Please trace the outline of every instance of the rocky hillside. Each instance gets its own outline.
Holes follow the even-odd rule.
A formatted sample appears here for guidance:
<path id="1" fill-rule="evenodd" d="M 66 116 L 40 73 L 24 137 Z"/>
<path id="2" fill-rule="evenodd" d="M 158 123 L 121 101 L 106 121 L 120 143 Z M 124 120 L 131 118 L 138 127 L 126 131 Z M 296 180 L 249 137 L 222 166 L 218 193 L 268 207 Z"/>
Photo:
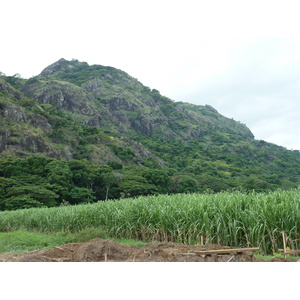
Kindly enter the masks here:
<path id="1" fill-rule="evenodd" d="M 124 143 L 134 147 L 142 148 L 126 138 L 133 139 L 140 135 L 144 137 L 159 137 L 166 141 L 186 141 L 199 138 L 210 129 L 213 128 L 242 140 L 253 140 L 253 135 L 246 126 L 222 116 L 210 106 L 197 106 L 185 103 L 176 103 L 163 96 L 156 90 L 151 90 L 124 72 L 110 67 L 92 66 L 75 60 L 71 61 L 62 59 L 42 70 L 41 74 L 28 80 L 23 80 L 19 78 L 1 79 L 0 85 L 2 105 L 1 112 L 6 124 L 2 129 L 0 146 L 1 152 L 19 155 L 29 153 L 43 153 L 51 157 L 70 159 L 77 153 L 80 136 L 74 134 L 74 126 L 87 125 L 101 129 L 103 136 L 110 141 L 113 134 L 114 139 L 119 139 L 120 146 L 124 147 Z M 102 162 L 106 160 L 109 151 L 98 149 L 98 154 L 102 156 L 101 152 L 105 152 Z M 149 156 L 149 152 L 140 150 L 140 154 Z M 93 156 L 94 161 L 100 162 L 102 160 Z"/>
<path id="2" fill-rule="evenodd" d="M 224 117 L 211 107 L 207 105 L 194 110 L 184 104 L 176 103 L 165 97 L 161 96 L 157 90 L 151 90 L 124 72 L 110 67 L 105 67 L 97 65 L 93 66 L 75 60 L 69 61 L 62 59 L 43 70 L 40 75 L 25 84 L 22 90 L 34 100 L 40 103 L 48 103 L 63 110 L 76 114 L 82 123 L 115 131 L 122 134 L 139 133 L 145 136 L 160 136 L 167 140 L 187 140 L 198 138 L 208 127 L 215 126 L 233 134 L 239 134 L 241 138 L 253 138 L 252 134 L 247 127 Z"/>
<path id="3" fill-rule="evenodd" d="M 126 73 L 115 68 L 89 64 L 76 60 L 68 61 L 63 58 L 46 68 L 38 75 L 29 79 L 24 79 L 19 76 L 0 76 L 0 157 L 13 157 L 26 158 L 33 155 L 62 160 L 86 160 L 97 165 L 105 165 L 112 162 L 128 167 L 136 166 L 146 168 L 164 168 L 173 179 L 173 192 L 211 189 L 215 191 L 231 188 L 255 188 L 261 190 L 279 187 L 289 188 L 297 186 L 300 181 L 300 158 L 299 151 L 289 151 L 284 148 L 262 141 L 257 141 L 247 126 L 221 115 L 210 105 L 196 105 L 174 101 L 160 94 L 157 90 L 149 88 Z M 179 184 L 184 179 L 188 188 L 181 190 Z"/>

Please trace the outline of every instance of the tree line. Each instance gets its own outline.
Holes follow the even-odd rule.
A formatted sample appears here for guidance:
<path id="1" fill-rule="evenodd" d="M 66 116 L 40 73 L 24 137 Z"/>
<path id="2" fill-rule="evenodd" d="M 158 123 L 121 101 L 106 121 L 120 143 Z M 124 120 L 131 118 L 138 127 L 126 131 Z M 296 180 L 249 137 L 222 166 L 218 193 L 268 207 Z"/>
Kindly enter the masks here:
<path id="1" fill-rule="evenodd" d="M 35 207 L 51 207 L 63 205 L 73 205 L 111 199 L 116 199 L 146 195 L 203 192 L 218 192 L 222 190 L 235 189 L 237 186 L 214 176 L 207 175 L 197 176 L 187 173 L 181 173 L 171 168 L 153 167 L 149 161 L 147 166 L 130 166 L 125 167 L 119 162 L 111 161 L 104 165 L 94 164 L 85 159 L 65 161 L 39 156 L 32 156 L 27 158 L 7 157 L 0 158 L 0 210 L 11 210 Z M 240 185 L 246 188 L 245 182 Z M 255 184 L 253 180 L 249 183 Z"/>

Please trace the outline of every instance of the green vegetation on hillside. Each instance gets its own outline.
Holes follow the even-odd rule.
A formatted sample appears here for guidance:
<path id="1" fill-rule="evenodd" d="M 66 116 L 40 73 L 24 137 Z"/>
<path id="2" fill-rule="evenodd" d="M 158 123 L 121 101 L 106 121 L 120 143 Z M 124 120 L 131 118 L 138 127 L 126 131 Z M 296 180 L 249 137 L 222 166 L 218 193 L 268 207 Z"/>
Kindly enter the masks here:
<path id="1" fill-rule="evenodd" d="M 286 189 L 297 186 L 297 183 L 272 174 L 243 175 L 244 169 L 236 167 L 234 168 L 219 160 L 211 166 L 203 160 L 202 165 L 194 165 L 193 169 L 186 167 L 181 173 L 179 168 L 160 167 L 155 161 L 150 159 L 140 166 L 125 166 L 115 161 L 108 161 L 106 165 L 93 164 L 86 159 L 65 161 L 37 156 L 31 156 L 27 158 L 6 157 L 0 158 L 0 210 L 11 210 L 35 207 L 50 207 L 68 204 L 79 204 L 96 202 L 100 200 L 115 199 L 145 195 L 188 193 L 201 192 L 201 193 L 239 190 L 246 192 L 276 189 L 282 182 Z M 131 157 L 131 152 L 123 148 L 114 149 L 123 160 Z M 235 177 L 227 173 L 235 171 Z M 265 177 L 270 183 L 264 181 Z M 276 171 L 276 165 L 273 170 Z M 289 174 L 289 176 L 298 176 Z"/>
<path id="2" fill-rule="evenodd" d="M 149 195 L 187 193 L 216 193 L 223 191 L 261 192 L 280 188 L 286 190 L 298 187 L 300 183 L 300 152 L 288 150 L 282 147 L 262 141 L 255 140 L 247 126 L 221 115 L 209 105 L 204 106 L 172 101 L 155 90 L 147 87 L 121 70 L 97 65 L 90 66 L 86 63 L 75 60 L 69 61 L 62 59 L 43 70 L 41 74 L 29 79 L 23 79 L 17 74 L 13 76 L 0 75 L 0 210 L 10 210 L 35 207 L 50 207 L 68 204 L 92 203 L 102 200 Z"/>

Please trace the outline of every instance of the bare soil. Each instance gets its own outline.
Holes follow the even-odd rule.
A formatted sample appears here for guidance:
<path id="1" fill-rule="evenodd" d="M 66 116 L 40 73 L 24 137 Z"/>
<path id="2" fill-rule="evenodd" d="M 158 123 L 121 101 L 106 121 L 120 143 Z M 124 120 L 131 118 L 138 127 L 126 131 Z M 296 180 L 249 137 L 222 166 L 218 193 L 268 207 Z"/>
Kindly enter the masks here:
<path id="1" fill-rule="evenodd" d="M 203 246 L 195 246 L 179 244 L 171 242 L 152 243 L 143 247 L 139 247 L 131 245 L 123 245 L 110 240 L 96 238 L 87 242 L 66 244 L 49 249 L 42 249 L 29 252 L 17 253 L 5 252 L 0 254 L 0 262 L 204 262 L 204 257 L 193 255 L 193 251 L 199 251 L 225 249 L 230 249 L 230 247 L 225 247 L 218 244 L 211 244 Z M 217 257 L 219 262 L 235 262 L 234 256 L 230 255 L 221 255 Z M 277 262 L 288 262 L 286 261 L 296 262 L 292 259 L 286 259 L 279 257 L 275 257 L 270 261 Z M 250 253 L 239 257 L 239 261 L 244 262 L 251 261 Z M 208 257 L 207 261 L 210 262 L 214 261 L 213 257 Z M 264 262 L 260 259 L 254 258 L 254 262 Z"/>

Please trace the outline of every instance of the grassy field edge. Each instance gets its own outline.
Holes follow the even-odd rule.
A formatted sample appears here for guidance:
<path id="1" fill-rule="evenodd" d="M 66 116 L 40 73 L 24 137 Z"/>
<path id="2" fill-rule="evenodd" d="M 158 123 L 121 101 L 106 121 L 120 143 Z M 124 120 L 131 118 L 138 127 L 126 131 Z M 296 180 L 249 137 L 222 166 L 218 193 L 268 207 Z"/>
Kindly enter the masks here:
<path id="1" fill-rule="evenodd" d="M 0 232 L 0 253 L 5 252 L 12 252 L 19 253 L 24 252 L 31 251 L 44 248 L 46 249 L 65 244 L 72 243 L 82 243 L 90 240 L 96 238 L 109 239 L 124 245 L 135 245 L 141 247 L 147 244 L 141 241 L 130 239 L 124 239 L 109 237 L 103 230 L 99 229 L 92 228 L 88 228 L 75 233 L 67 232 L 44 233 L 38 232 L 32 232 L 24 230 L 19 230 L 11 232 Z"/>

